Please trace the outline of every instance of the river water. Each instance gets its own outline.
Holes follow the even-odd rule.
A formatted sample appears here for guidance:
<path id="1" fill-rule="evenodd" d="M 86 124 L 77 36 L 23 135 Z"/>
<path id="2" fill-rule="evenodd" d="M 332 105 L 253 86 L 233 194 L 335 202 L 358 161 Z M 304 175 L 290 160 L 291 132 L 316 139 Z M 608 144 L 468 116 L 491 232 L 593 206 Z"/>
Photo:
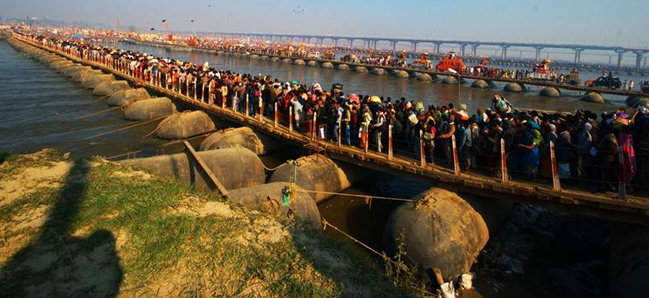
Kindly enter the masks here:
<path id="1" fill-rule="evenodd" d="M 23 56 L 4 41 L 0 41 L 0 106 L 0 152 L 14 151 L 18 152 L 31 151 L 53 147 L 65 152 L 70 152 L 72 157 L 83 158 L 96 155 L 111 156 L 142 150 L 148 155 L 176 150 L 182 146 L 162 146 L 169 142 L 145 136 L 156 128 L 157 122 L 147 124 L 128 129 L 120 130 L 134 124 L 123 118 L 123 113 L 118 109 L 111 109 L 99 98 L 92 95 L 92 90 L 82 88 L 80 84 L 59 74 L 36 61 Z"/>
<path id="2" fill-rule="evenodd" d="M 181 152 L 183 146 L 177 142 L 165 141 L 146 136 L 156 128 L 157 122 L 128 129 L 134 123 L 124 119 L 120 109 L 109 110 L 105 103 L 79 84 L 28 58 L 13 49 L 5 41 L 0 41 L 0 125 L 0 152 L 12 151 L 21 152 L 52 148 L 71 153 L 72 158 L 83 158 L 98 155 L 110 157 L 126 158 L 126 153 L 137 151 L 139 156 Z M 211 66 L 238 72 L 268 74 L 284 80 L 295 79 L 306 83 L 320 82 L 324 87 L 338 81 L 345 85 L 345 90 L 365 94 L 374 94 L 396 98 L 420 99 L 428 103 L 444 104 L 457 101 L 458 87 L 412 80 L 262 61 L 239 57 L 189 52 L 168 52 L 161 48 L 127 44 L 119 44 L 123 48 L 142 51 L 158 56 L 170 56 L 199 63 L 209 61 Z M 398 204 L 394 202 L 374 200 L 371 204 L 362 198 L 339 195 L 319 205 L 322 216 L 341 229 L 378 250 L 382 249 L 381 237 L 387 218 Z M 379 173 L 376 177 L 346 190 L 344 194 L 409 198 L 431 186 L 420 182 Z M 584 108 L 600 111 L 622 103 L 616 102 L 603 105 L 586 103 L 576 100 L 576 94 L 557 99 L 544 98 L 530 92 L 506 95 L 517 106 L 550 110 L 570 110 Z M 479 274 L 478 289 L 485 297 L 505 297 L 504 292 L 513 291 L 527 297 L 524 285 L 536 285 L 538 280 L 518 276 L 514 278 L 493 277 L 490 273 L 503 271 L 507 272 L 506 268 Z M 481 105 L 487 105 L 495 90 L 478 90 L 464 86 L 460 90 L 462 101 L 474 109 Z M 533 260 L 541 264 L 536 268 L 526 268 L 526 273 L 547 279 L 548 267 L 543 265 L 550 252 L 532 253 L 534 240 L 525 240 L 523 247 Z M 261 158 L 267 166 L 274 167 L 289 159 L 297 158 L 302 152 L 298 148 L 294 152 L 286 151 Z M 497 241 L 508 242 L 530 236 L 530 232 L 523 231 L 524 236 L 512 236 L 492 242 L 487 246 L 501 245 Z M 564 241 L 554 251 L 559 254 L 571 250 L 564 247 L 583 244 Z M 324 234 L 342 240 L 348 240 L 329 228 Z M 552 222 L 548 222 L 549 228 L 537 232 L 545 236 L 550 229 L 561 230 Z M 566 270 L 567 274 L 577 278 L 588 274 Z M 589 260 L 579 260 L 587 263 L 602 257 L 597 254 Z M 523 249 L 515 246 L 511 258 Z M 508 222 L 518 226 L 537 223 Z M 198 138 L 191 143 L 196 147 L 202 139 Z M 509 268 L 511 261 L 505 261 L 502 266 Z M 355 250 L 364 253 L 362 248 L 355 246 Z M 543 287 L 544 292 L 555 290 Z M 530 211 L 525 208 L 519 215 Z M 557 244 L 551 239 L 545 242 Z M 560 265 L 555 271 L 564 269 Z M 492 291 L 500 286 L 500 291 Z"/>

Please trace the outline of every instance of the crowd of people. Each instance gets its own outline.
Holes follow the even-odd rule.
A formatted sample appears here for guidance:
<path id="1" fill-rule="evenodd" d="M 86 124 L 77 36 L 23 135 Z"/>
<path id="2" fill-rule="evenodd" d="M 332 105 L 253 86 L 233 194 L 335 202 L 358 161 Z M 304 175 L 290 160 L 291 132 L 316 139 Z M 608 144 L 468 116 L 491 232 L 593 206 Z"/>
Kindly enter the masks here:
<path id="1" fill-rule="evenodd" d="M 534 180 L 540 177 L 551 177 L 550 144 L 554 144 L 559 173 L 562 179 L 603 192 L 615 189 L 621 180 L 630 191 L 637 185 L 649 186 L 649 109 L 645 106 L 634 107 L 631 114 L 622 108 L 598 115 L 588 111 L 578 110 L 571 114 L 516 110 L 503 96 L 495 95 L 490 107 L 478 107 L 471 113 L 465 104 L 426 105 L 421 101 L 402 98 L 396 99 L 345 92 L 342 84 L 334 84 L 328 90 L 318 83 L 307 84 L 296 81 L 285 81 L 267 76 L 235 73 L 210 67 L 208 63 L 200 64 L 170 58 L 156 57 L 143 53 L 99 46 L 52 36 L 29 36 L 45 46 L 53 47 L 72 55 L 101 62 L 126 72 L 141 80 L 172 89 L 206 103 L 227 107 L 254 116 L 260 113 L 271 119 L 278 115 L 283 123 L 291 123 L 296 131 L 334 142 L 380 152 L 387 152 L 388 135 L 393 135 L 395 155 L 425 159 L 428 164 L 439 164 L 454 168 L 453 140 L 455 140 L 461 171 L 475 171 L 496 176 L 504 175 L 501 170 L 501 150 L 505 152 L 508 174 Z"/>
<path id="2" fill-rule="evenodd" d="M 269 42 L 256 40 L 201 38 L 176 36 L 172 41 L 134 33 L 124 37 L 143 42 L 151 42 L 186 46 L 188 45 L 202 48 L 238 52 L 246 52 L 254 54 L 306 59 L 326 59 L 333 60 L 338 59 L 347 63 L 366 64 L 372 66 L 381 66 L 417 69 L 433 70 L 435 66 L 430 59 L 423 63 L 420 58 L 422 53 L 407 51 L 396 52 L 389 50 L 380 51 L 363 47 L 341 46 L 334 46 L 317 44 Z M 460 71 L 462 75 L 491 78 L 531 81 L 541 80 L 555 83 L 576 85 L 581 83 L 578 77 L 571 76 L 578 69 L 594 70 L 586 64 L 557 63 L 558 69 L 566 68 L 570 72 L 564 73 L 557 71 L 545 73 L 536 71 L 538 65 L 529 60 L 519 59 L 510 59 L 503 61 L 496 59 L 500 64 L 504 62 L 519 66 L 530 66 L 526 69 L 516 68 L 506 68 L 494 65 L 484 65 L 485 58 L 473 57 L 468 57 L 467 63 L 472 61 L 477 64 Z M 649 84 L 642 84 L 636 89 L 632 81 L 628 81 L 620 88 L 624 91 L 642 91 L 649 90 Z M 427 58 L 437 60 L 441 59 L 446 55 L 442 53 L 432 54 L 425 53 Z M 604 70 L 600 64 L 595 70 Z"/>

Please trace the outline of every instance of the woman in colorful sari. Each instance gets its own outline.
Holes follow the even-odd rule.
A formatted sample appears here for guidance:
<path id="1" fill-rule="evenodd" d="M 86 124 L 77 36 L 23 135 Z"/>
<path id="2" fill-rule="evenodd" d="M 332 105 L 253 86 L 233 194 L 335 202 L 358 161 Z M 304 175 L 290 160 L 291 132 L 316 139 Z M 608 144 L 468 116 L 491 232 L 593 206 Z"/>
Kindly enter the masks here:
<path id="1" fill-rule="evenodd" d="M 524 136 L 519 146 L 523 151 L 522 162 L 521 167 L 526 175 L 529 177 L 534 178 L 538 172 L 539 166 L 540 157 L 539 150 L 539 146 L 543 140 L 542 136 L 540 132 L 540 126 L 533 120 L 529 120 L 524 124 L 527 128 Z"/>
<path id="2" fill-rule="evenodd" d="M 618 172 L 619 179 L 625 183 L 626 187 L 630 190 L 632 190 L 630 182 L 634 177 L 637 171 L 633 139 L 629 125 L 623 125 L 619 132 L 617 140 L 618 141 L 618 145 L 622 147 L 623 153 L 623 160 L 619 161 Z"/>

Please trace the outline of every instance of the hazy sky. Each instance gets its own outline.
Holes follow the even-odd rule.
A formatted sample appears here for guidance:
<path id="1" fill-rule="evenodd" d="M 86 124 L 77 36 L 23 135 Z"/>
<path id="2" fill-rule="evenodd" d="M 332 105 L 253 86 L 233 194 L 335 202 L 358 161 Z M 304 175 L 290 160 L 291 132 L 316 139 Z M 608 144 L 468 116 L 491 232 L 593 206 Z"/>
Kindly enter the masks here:
<path id="1" fill-rule="evenodd" d="M 0 0 L 0 14 L 3 18 L 31 16 L 69 21 L 88 21 L 114 26 L 119 18 L 121 25 L 134 25 L 142 29 L 153 27 L 164 30 L 161 20 L 166 18 L 171 30 L 240 32 L 319 34 L 335 35 L 400 37 L 502 41 L 577 43 L 649 47 L 649 2 L 645 0 L 550 0 L 539 1 L 513 0 L 416 1 L 412 0 L 389 1 L 385 0 L 330 1 L 262 0 L 225 1 L 213 0 L 158 0 L 152 1 L 130 0 Z"/>

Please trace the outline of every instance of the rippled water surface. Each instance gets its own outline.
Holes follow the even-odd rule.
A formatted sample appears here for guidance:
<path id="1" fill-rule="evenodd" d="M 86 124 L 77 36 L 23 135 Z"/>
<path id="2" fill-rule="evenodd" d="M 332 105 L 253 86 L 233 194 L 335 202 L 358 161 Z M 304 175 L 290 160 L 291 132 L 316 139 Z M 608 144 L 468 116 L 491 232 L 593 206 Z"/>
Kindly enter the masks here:
<path id="1" fill-rule="evenodd" d="M 174 146 L 159 147 L 168 142 L 145 136 L 156 128 L 157 121 L 127 129 L 122 129 L 139 123 L 125 120 L 122 112 L 119 108 L 110 110 L 102 98 L 92 95 L 92 90 L 82 88 L 80 84 L 58 73 L 44 65 L 17 52 L 6 42 L 0 41 L 0 113 L 0 151 L 14 151 L 19 152 L 39 150 L 43 148 L 56 148 L 63 151 L 69 151 L 73 157 L 87 157 L 97 155 L 111 156 L 151 148 L 147 154 L 154 154 L 163 150 L 172 150 Z"/>

